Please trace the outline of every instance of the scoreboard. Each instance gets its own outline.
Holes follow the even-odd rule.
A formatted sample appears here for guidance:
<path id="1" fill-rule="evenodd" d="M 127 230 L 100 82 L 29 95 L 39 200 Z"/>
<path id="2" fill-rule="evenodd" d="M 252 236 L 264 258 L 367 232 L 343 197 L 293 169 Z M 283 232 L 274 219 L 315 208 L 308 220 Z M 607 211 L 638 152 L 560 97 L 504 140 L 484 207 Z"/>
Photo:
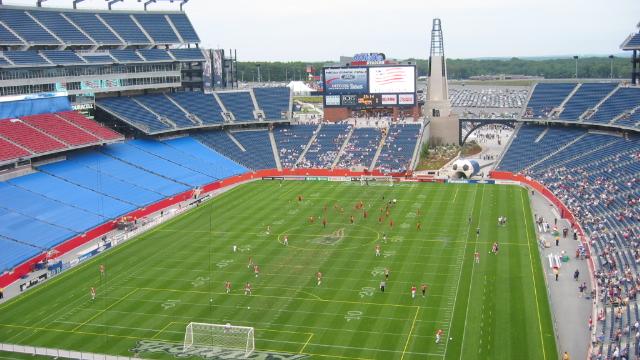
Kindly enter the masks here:
<path id="1" fill-rule="evenodd" d="M 392 65 L 390 66 L 367 66 L 345 67 L 331 67 L 323 69 L 324 97 L 324 107 L 331 107 L 368 108 L 395 106 L 416 106 L 416 67 L 412 65 Z"/>

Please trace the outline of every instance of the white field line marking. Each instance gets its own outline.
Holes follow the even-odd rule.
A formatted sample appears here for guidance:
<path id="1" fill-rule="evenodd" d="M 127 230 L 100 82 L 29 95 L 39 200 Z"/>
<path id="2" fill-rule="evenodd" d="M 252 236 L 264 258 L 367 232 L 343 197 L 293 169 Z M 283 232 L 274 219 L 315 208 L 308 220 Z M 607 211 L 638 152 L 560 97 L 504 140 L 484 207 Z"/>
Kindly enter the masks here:
<path id="1" fill-rule="evenodd" d="M 459 287 L 462 274 L 462 271 L 464 267 L 464 257 L 466 254 L 466 250 L 468 243 L 466 241 L 462 257 L 463 264 L 460 267 L 460 271 L 456 287 L 456 292 L 454 298 L 453 312 L 452 313 L 448 328 L 448 333 L 444 335 L 446 336 L 445 344 L 444 357 L 446 357 L 450 335 L 452 323 L 454 317 L 457 300 L 457 296 L 459 292 Z M 477 195 L 477 186 L 475 189 L 472 204 L 471 216 L 473 220 L 473 213 L 475 209 L 475 202 Z M 468 224 L 468 228 L 467 232 L 468 236 L 470 231 L 472 230 L 471 224 Z"/>
<path id="2" fill-rule="evenodd" d="M 470 306 L 469 305 L 471 294 L 473 287 L 473 278 L 476 261 L 474 257 L 472 267 L 471 278 L 469 286 L 469 292 L 467 301 L 465 319 L 464 324 L 463 335 L 461 345 L 460 355 L 460 359 L 462 359 L 464 346 L 464 342 L 466 333 L 466 329 L 468 328 L 467 324 L 469 311 Z M 474 242 L 474 256 L 475 258 L 475 252 L 477 252 L 478 246 L 477 240 L 479 239 L 477 235 Z M 482 203 L 484 194 L 485 187 L 483 184 L 483 190 L 482 188 L 480 203 Z M 481 224 L 478 224 L 478 228 L 479 226 Z"/>
<path id="3" fill-rule="evenodd" d="M 534 268 L 534 261 L 532 257 L 531 242 L 529 236 L 528 220 L 527 218 L 524 199 L 524 192 L 521 192 L 521 199 L 523 214 L 525 221 L 525 228 L 527 240 L 527 244 L 529 245 L 529 252 L 530 262 L 532 274 L 534 293 L 536 304 L 537 315 L 539 327 L 541 345 L 543 353 L 543 358 L 546 360 L 546 350 L 544 344 L 544 338 L 542 329 L 541 320 L 537 290 Z"/>

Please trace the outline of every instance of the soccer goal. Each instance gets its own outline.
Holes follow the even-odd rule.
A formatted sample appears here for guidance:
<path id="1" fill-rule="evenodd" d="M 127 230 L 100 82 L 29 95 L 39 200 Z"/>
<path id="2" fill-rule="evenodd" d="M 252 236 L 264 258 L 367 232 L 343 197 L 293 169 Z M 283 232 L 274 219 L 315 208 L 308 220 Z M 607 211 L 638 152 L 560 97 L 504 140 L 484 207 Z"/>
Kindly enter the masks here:
<path id="1" fill-rule="evenodd" d="M 361 175 L 359 179 L 360 181 L 360 185 L 363 186 L 393 186 L 394 179 L 390 176 L 367 176 Z"/>
<path id="2" fill-rule="evenodd" d="M 191 322 L 187 325 L 185 334 L 183 351 L 190 350 L 196 348 L 210 348 L 235 349 L 244 351 L 244 358 L 249 357 L 255 349 L 254 334 L 254 327 L 234 326 L 230 324 L 215 324 Z"/>

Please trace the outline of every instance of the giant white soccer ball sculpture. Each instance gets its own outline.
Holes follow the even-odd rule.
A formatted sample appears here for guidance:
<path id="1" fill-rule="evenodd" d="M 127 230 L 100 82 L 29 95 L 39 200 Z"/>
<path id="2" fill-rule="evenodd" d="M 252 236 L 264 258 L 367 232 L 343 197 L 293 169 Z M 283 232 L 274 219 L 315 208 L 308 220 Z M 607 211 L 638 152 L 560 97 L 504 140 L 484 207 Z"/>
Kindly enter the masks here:
<path id="1" fill-rule="evenodd" d="M 454 173 L 454 178 L 461 178 L 468 179 L 478 174 L 480 170 L 480 166 L 478 162 L 474 160 L 462 159 L 457 159 L 453 164 L 452 169 Z"/>

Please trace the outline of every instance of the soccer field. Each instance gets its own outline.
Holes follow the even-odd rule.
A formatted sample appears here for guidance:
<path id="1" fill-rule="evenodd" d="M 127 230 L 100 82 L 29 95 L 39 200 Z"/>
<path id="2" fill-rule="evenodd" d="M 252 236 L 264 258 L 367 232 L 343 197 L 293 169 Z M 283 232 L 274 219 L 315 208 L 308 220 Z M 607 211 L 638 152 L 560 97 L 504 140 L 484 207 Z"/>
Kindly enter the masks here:
<path id="1" fill-rule="evenodd" d="M 32 345 L 149 358 L 173 358 L 180 350 L 188 322 L 223 323 L 255 327 L 257 359 L 299 358 L 324 359 L 553 359 L 558 357 L 527 192 L 517 186 L 432 184 L 409 184 L 362 186 L 358 183 L 257 181 L 237 187 L 207 203 L 54 279 L 0 307 L 0 342 Z M 230 359 L 230 352 L 213 351 L 199 355 L 211 359 Z M 398 199 L 382 223 L 378 220 L 389 199 Z M 385 293 L 378 289 L 386 267 L 390 272 Z M 258 278 L 248 266 L 249 256 L 261 268 Z M 252 283 L 253 295 L 245 297 L 243 289 L 246 282 Z M 489 254 L 493 241 L 500 242 L 499 255 Z M 367 219 L 355 206 L 360 199 L 368 213 Z M 497 218 L 503 214 L 509 220 L 506 226 L 498 226 Z M 436 345 L 435 334 L 438 329 L 444 330 L 442 341 Z M 89 288 L 97 287 L 97 299 L 91 302 Z M 419 292 L 422 283 L 429 285 L 426 298 Z M 225 294 L 224 281 L 232 282 L 231 294 Z M 412 299 L 410 290 L 413 285 L 419 287 L 416 299 Z M 316 285 L 316 272 L 323 272 L 322 285 Z M 105 264 L 106 276 L 101 278 L 98 265 Z M 288 235 L 289 247 L 282 245 L 283 234 Z M 375 256 L 375 244 L 381 245 L 381 256 Z M 474 252 L 480 252 L 480 264 L 474 262 Z M 326 229 L 321 223 L 326 215 Z"/>

